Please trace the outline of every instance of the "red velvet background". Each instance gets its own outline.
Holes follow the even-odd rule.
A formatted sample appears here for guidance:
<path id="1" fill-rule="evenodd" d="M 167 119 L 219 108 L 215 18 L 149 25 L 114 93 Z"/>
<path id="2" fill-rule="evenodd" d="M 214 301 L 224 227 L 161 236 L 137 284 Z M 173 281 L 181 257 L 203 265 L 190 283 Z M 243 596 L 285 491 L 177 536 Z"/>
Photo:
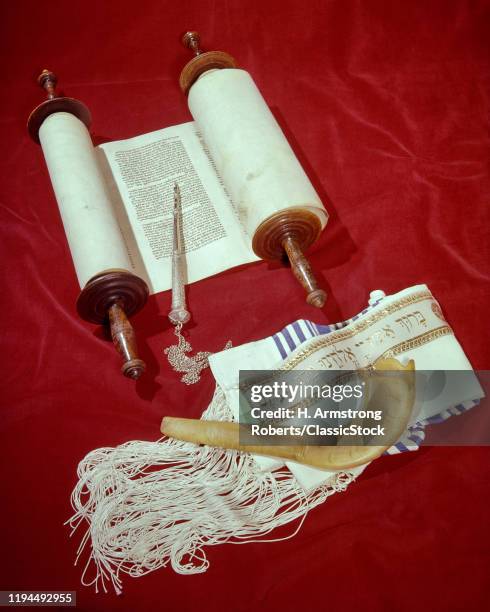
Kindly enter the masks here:
<path id="1" fill-rule="evenodd" d="M 365 306 L 370 289 L 379 288 L 392 292 L 425 281 L 436 296 L 475 368 L 490 368 L 488 314 L 490 289 L 488 147 L 490 3 L 481 1 L 247 1 L 33 2 L 20 0 L 3 7 L 2 55 L 7 61 L 2 73 L 3 191 L 1 237 L 4 284 L 2 292 L 1 547 L 0 589 L 77 589 L 80 610 L 282 610 L 340 608 L 344 610 L 471 610 L 488 605 L 489 534 L 488 519 L 489 449 L 426 448 L 415 454 L 379 459 L 346 493 L 336 495 L 311 513 L 298 536 L 284 543 L 209 547 L 210 570 L 203 575 L 181 576 L 167 568 L 140 579 L 125 579 L 123 596 L 99 594 L 79 585 L 80 569 L 72 567 L 78 540 L 70 540 L 64 522 L 70 515 L 69 495 L 75 482 L 77 463 L 89 450 L 134 439 L 157 439 L 160 419 L 166 413 L 197 417 L 210 400 L 214 383 L 208 371 L 200 385 L 185 387 L 169 369 L 161 352 L 173 339 L 166 319 L 169 293 L 154 296 L 133 321 L 149 371 L 137 384 L 123 378 L 112 345 L 100 339 L 100 331 L 76 318 L 74 306 L 79 290 L 41 150 L 28 137 L 24 125 L 30 110 L 43 98 L 33 79 L 46 66 L 57 72 L 65 93 L 84 101 L 92 111 L 94 141 L 125 138 L 191 119 L 177 77 L 189 54 L 179 43 L 179 34 L 190 27 L 201 31 L 206 49 L 226 49 L 250 72 L 275 113 L 332 216 L 311 260 L 331 295 L 323 312 L 307 306 L 288 269 L 260 262 L 191 285 L 188 296 L 194 316 L 192 343 L 198 349 L 219 350 L 230 337 L 235 345 L 266 336 L 299 317 L 309 317 L 321 323 L 350 317 Z"/>

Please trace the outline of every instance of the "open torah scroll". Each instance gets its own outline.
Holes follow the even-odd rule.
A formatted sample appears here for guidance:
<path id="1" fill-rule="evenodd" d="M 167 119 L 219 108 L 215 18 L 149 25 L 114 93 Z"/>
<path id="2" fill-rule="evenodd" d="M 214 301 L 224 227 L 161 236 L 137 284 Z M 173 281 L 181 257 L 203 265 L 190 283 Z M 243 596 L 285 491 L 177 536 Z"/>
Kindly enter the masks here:
<path id="1" fill-rule="evenodd" d="M 326 293 L 318 285 L 303 251 L 317 239 L 328 218 L 327 212 L 249 73 L 238 69 L 209 70 L 199 76 L 189 92 L 189 108 L 195 121 L 123 141 L 110 143 L 94 148 L 89 134 L 90 112 L 80 101 L 56 95 L 57 76 L 45 69 L 37 80 L 49 96 L 29 115 L 28 130 L 34 141 L 41 144 L 82 292 L 77 301 L 77 311 L 82 318 L 93 323 L 110 322 L 113 342 L 124 360 L 123 373 L 136 379 L 145 368 L 137 353 L 134 335 L 127 318 L 143 307 L 149 294 L 167 290 L 171 287 L 172 213 L 173 190 L 177 182 L 182 196 L 183 244 L 187 266 L 185 282 L 190 283 L 257 258 L 278 259 L 287 253 L 293 273 L 307 292 L 307 302 L 319 308 L 325 303 Z"/>
<path id="2" fill-rule="evenodd" d="M 263 220 L 285 209 L 306 208 L 323 228 L 328 217 L 323 205 L 248 73 L 240 70 L 224 70 L 202 76 L 192 89 L 189 104 L 197 123 L 189 122 L 126 140 L 107 143 L 93 149 L 86 129 L 80 120 L 70 113 L 58 112 L 47 117 L 38 132 L 54 187 L 81 287 L 102 269 L 123 269 L 131 271 L 148 283 L 151 293 L 167 290 L 171 284 L 172 209 L 174 183 L 178 182 L 182 195 L 184 237 L 187 265 L 187 282 L 193 282 L 258 258 L 252 250 L 252 237 Z M 228 81 L 221 98 L 224 108 L 217 108 L 208 99 L 216 87 L 216 79 Z M 239 158 L 239 172 L 235 163 L 231 171 L 227 160 Z"/>

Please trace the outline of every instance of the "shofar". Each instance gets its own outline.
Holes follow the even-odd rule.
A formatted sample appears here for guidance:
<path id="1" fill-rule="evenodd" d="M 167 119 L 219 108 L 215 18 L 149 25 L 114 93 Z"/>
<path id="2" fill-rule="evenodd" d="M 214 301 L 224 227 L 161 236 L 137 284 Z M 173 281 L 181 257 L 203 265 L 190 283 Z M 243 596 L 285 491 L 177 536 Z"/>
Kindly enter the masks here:
<path id="1" fill-rule="evenodd" d="M 387 433 L 384 437 L 386 443 L 382 446 L 366 445 L 342 445 L 343 439 L 338 440 L 337 446 L 279 445 L 240 445 L 240 428 L 244 426 L 234 422 L 206 421 L 195 419 L 164 417 L 160 428 L 164 435 L 180 440 L 220 448 L 237 450 L 262 455 L 282 458 L 320 469 L 335 471 L 342 470 L 364 464 L 375 459 L 396 442 L 405 430 L 411 416 L 415 399 L 415 364 L 411 359 L 405 367 L 395 358 L 377 360 L 373 366 L 376 376 L 370 379 L 368 371 L 364 374 L 367 384 L 376 383 L 376 405 L 383 415 L 382 425 Z M 365 396 L 372 397 L 373 393 L 368 392 Z M 404 373 L 393 376 L 392 373 Z"/>

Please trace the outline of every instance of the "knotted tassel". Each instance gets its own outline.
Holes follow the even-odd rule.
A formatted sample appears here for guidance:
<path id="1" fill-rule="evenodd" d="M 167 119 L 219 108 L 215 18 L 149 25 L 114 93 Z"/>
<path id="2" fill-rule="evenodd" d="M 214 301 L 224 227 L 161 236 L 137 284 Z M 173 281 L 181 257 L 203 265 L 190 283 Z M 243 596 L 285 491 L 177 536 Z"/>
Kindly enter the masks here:
<path id="1" fill-rule="evenodd" d="M 86 549 L 89 555 L 82 577 L 82 583 L 106 591 L 110 582 L 117 593 L 122 592 L 122 575 L 137 577 L 170 564 L 177 573 L 187 574 L 205 572 L 209 566 L 205 550 L 207 546 L 227 543 L 241 544 L 258 540 L 272 542 L 290 538 L 298 532 L 308 511 L 324 501 L 335 492 L 345 490 L 354 477 L 346 472 L 336 474 L 329 482 L 307 493 L 286 467 L 273 471 L 262 471 L 252 456 L 238 451 L 204 447 L 172 439 L 163 439 L 156 442 L 133 441 L 113 448 L 103 448 L 91 452 L 81 462 L 78 469 L 79 481 L 72 494 L 71 501 L 75 513 L 68 523 L 74 532 L 81 527 L 86 529 L 78 550 L 77 562 Z M 223 392 L 217 387 L 212 402 L 201 418 L 209 420 L 233 420 Z M 262 540 L 275 528 L 297 519 L 301 521 L 290 535 L 276 539 Z"/>

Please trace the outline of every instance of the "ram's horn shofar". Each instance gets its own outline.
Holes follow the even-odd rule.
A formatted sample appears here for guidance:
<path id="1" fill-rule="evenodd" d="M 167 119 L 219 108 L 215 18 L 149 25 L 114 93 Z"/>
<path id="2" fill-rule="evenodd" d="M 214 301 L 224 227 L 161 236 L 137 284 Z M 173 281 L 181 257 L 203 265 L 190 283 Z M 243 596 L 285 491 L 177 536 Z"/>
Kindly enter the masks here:
<path id="1" fill-rule="evenodd" d="M 347 469 L 370 462 L 378 457 L 401 437 L 410 419 L 415 399 L 415 364 L 411 359 L 405 367 L 394 358 L 378 359 L 371 370 L 375 372 L 375 376 L 370 376 L 370 371 L 360 371 L 367 384 L 377 386 L 364 393 L 365 398 L 375 397 L 376 410 L 380 410 L 383 416 L 380 424 L 385 428 L 384 444 L 380 446 L 368 445 L 353 445 L 350 439 L 348 445 L 342 445 L 343 439 L 338 440 L 336 446 L 292 445 L 240 445 L 240 429 L 241 425 L 235 422 L 227 422 L 168 417 L 162 419 L 161 430 L 164 435 L 184 441 L 226 449 L 231 449 L 285 459 L 321 469 L 334 471 Z M 363 409 L 370 410 L 370 405 L 365 405 Z"/>

